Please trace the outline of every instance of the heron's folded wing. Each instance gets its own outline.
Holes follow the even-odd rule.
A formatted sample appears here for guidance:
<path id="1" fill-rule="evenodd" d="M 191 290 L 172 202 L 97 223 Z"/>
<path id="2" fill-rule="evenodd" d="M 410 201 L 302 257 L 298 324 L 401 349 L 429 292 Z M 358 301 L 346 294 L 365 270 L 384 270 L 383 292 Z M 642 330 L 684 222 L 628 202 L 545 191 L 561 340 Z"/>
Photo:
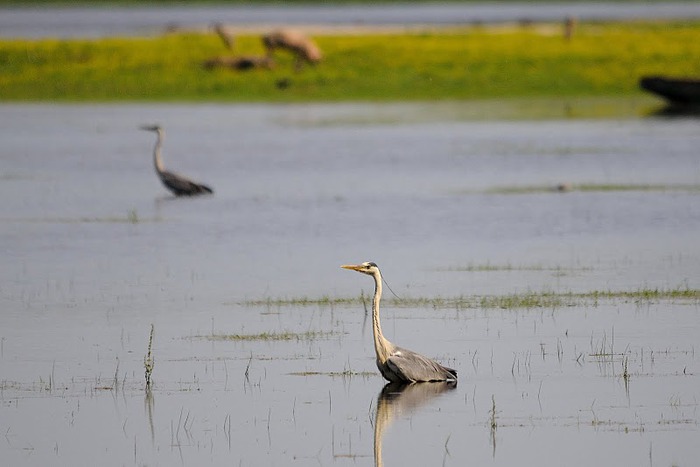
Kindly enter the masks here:
<path id="1" fill-rule="evenodd" d="M 428 358 L 409 350 L 401 348 L 396 348 L 395 352 L 388 358 L 387 364 L 392 371 L 407 381 L 414 381 L 418 382 L 429 381 L 435 381 L 456 380 L 456 371 L 452 369 L 445 367 L 434 361 Z"/>

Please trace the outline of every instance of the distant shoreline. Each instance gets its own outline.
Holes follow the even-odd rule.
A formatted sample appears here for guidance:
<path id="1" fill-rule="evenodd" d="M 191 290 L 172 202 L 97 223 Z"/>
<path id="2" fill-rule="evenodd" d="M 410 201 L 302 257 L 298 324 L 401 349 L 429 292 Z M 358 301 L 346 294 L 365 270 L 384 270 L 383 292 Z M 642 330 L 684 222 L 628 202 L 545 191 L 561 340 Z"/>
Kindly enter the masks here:
<path id="1" fill-rule="evenodd" d="M 233 2 L 225 5 L 207 2 L 184 5 L 180 3 L 167 4 L 120 2 L 96 5 L 82 2 L 63 5 L 59 3 L 31 2 L 18 6 L 0 2 L 0 37 L 13 38 L 87 38 L 154 35 L 172 27 L 199 31 L 214 22 L 220 22 L 242 31 L 284 26 L 299 28 L 322 28 L 326 30 L 356 28 L 363 30 L 426 27 L 461 27 L 484 24 L 536 22 L 558 22 L 569 16 L 583 22 L 589 21 L 687 20 L 700 19 L 700 2 L 644 2 L 624 1 L 610 2 L 562 1 L 518 2 L 394 2 L 382 3 L 366 2 L 333 4 L 323 3 L 294 4 Z"/>

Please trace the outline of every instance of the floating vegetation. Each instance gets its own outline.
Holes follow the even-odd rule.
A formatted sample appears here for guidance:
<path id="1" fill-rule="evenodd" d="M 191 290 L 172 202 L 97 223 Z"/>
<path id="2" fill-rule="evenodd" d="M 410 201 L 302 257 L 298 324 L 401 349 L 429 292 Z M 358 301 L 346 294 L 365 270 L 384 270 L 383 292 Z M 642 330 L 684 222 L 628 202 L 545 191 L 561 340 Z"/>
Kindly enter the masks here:
<path id="1" fill-rule="evenodd" d="M 307 306 L 320 305 L 324 306 L 345 305 L 354 304 L 358 302 L 358 298 L 332 298 L 325 295 L 319 298 L 312 298 L 306 297 L 277 299 L 269 298 L 258 300 L 248 300 L 241 303 L 250 306 L 264 306 L 268 307 L 283 306 Z"/>
<path id="2" fill-rule="evenodd" d="M 221 334 L 217 333 L 201 336 L 194 336 L 197 338 L 206 339 L 214 341 L 287 341 L 296 340 L 298 341 L 328 338 L 336 334 L 332 332 L 316 331 L 308 331 L 299 333 L 287 331 L 281 332 L 264 332 L 256 334 Z"/>
<path id="3" fill-rule="evenodd" d="M 135 224 L 139 222 L 139 217 L 136 209 L 131 209 L 128 213 L 127 218 L 129 222 Z"/>
<path id="4" fill-rule="evenodd" d="M 38 223 L 61 224 L 105 223 L 117 223 L 134 224 L 148 222 L 154 223 L 163 221 L 158 218 L 145 218 L 139 217 L 136 210 L 130 210 L 126 216 L 88 217 L 79 217 L 75 218 L 65 217 L 24 218 L 6 218 L 0 219 L 5 222 L 22 223 Z"/>
<path id="5" fill-rule="evenodd" d="M 488 194 L 508 194 L 512 195 L 546 193 L 553 192 L 558 193 L 577 192 L 692 192 L 696 193 L 700 192 L 700 185 L 687 185 L 681 184 L 675 185 L 657 184 L 580 184 L 560 183 L 552 185 L 518 186 L 500 187 L 496 187 L 483 191 Z"/>
<path id="6" fill-rule="evenodd" d="M 480 295 L 449 297 L 433 297 L 389 298 L 385 301 L 387 305 L 395 307 L 426 307 L 444 309 L 463 308 L 504 309 L 542 308 L 557 308 L 573 306 L 596 306 L 602 301 L 614 302 L 618 301 L 642 304 L 664 301 L 690 302 L 696 304 L 700 303 L 700 289 L 684 288 L 671 289 L 647 288 L 625 291 L 599 290 L 581 293 L 565 292 L 529 292 L 500 295 Z M 298 299 L 276 299 L 252 300 L 241 303 L 247 306 L 265 306 L 270 307 L 301 306 L 361 305 L 365 302 L 363 296 L 352 298 L 330 298 L 325 296 L 316 300 L 306 297 Z M 267 339 L 266 334 L 261 334 L 257 339 Z"/>
<path id="7" fill-rule="evenodd" d="M 539 264 L 529 265 L 513 265 L 509 263 L 503 264 L 492 264 L 488 262 L 484 264 L 469 264 L 465 266 L 452 266 L 441 270 L 452 272 L 488 272 L 511 271 L 531 271 L 552 272 L 561 273 L 575 271 L 589 271 L 593 269 L 591 268 L 582 267 L 576 268 L 557 266 L 547 266 Z"/>
<path id="8" fill-rule="evenodd" d="M 359 371 L 345 370 L 341 372 L 327 372 L 311 371 L 295 372 L 289 373 L 289 375 L 296 376 L 319 376 L 342 377 L 351 377 L 355 376 L 366 377 L 370 377 L 377 376 L 377 372 L 365 371 Z"/>

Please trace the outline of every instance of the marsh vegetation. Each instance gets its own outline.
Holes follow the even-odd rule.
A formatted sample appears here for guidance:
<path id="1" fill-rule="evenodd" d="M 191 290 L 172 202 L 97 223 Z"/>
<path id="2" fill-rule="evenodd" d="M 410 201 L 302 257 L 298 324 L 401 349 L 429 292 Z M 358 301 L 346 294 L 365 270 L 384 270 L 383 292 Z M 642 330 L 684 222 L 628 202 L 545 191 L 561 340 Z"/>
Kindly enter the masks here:
<path id="1" fill-rule="evenodd" d="M 409 308 L 448 309 L 463 309 L 467 308 L 490 309 L 557 308 L 579 306 L 585 307 L 598 306 L 601 301 L 611 304 L 633 302 L 639 305 L 672 301 L 684 302 L 693 305 L 700 305 L 700 290 L 682 287 L 671 289 L 642 289 L 626 291 L 594 290 L 583 293 L 546 291 L 538 292 L 530 291 L 521 293 L 493 296 L 422 297 L 400 298 L 385 298 L 384 303 L 389 306 Z M 368 298 L 363 295 L 355 298 L 335 298 L 323 297 L 316 299 L 305 297 L 299 298 L 277 299 L 268 298 L 241 302 L 243 306 L 271 307 L 308 306 L 358 306 L 367 305 Z M 481 271 L 494 269 L 477 269 Z"/>
<path id="2" fill-rule="evenodd" d="M 201 100 L 223 102 L 368 101 L 507 98 L 524 97 L 639 96 L 638 80 L 641 75 L 658 74 L 693 76 L 700 74 L 697 62 L 686 58 L 700 56 L 700 24 L 695 21 L 642 21 L 630 23 L 584 23 L 578 25 L 573 40 L 563 40 L 561 24 L 490 25 L 453 28 L 427 28 L 415 31 L 371 31 L 360 34 L 322 31 L 313 35 L 326 56 L 321 64 L 293 73 L 293 56 L 280 56 L 276 68 L 236 72 L 224 69 L 208 70 L 202 65 L 206 60 L 223 52 L 221 41 L 213 32 L 181 32 L 152 37 L 81 39 L 0 40 L 0 101 L 192 101 Z M 242 30 L 236 37 L 236 52 L 245 55 L 265 55 L 260 35 Z"/>

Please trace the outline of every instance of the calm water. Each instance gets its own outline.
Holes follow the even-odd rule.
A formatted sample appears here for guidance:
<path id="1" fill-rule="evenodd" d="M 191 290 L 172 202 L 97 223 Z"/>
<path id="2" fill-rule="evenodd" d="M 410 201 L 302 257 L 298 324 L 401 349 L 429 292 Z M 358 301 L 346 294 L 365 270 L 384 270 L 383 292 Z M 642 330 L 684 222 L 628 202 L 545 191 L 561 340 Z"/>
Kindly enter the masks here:
<path id="1" fill-rule="evenodd" d="M 114 35 L 158 33 L 171 26 L 190 27 L 205 27 L 216 21 L 238 26 L 265 25 L 376 25 L 417 24 L 441 25 L 520 21 L 559 21 L 570 15 L 582 20 L 620 20 L 700 18 L 700 2 L 625 2 L 615 3 L 578 1 L 574 2 L 488 2 L 482 3 L 466 2 L 376 5 L 290 6 L 284 5 L 262 6 L 204 6 L 133 7 L 121 8 L 51 7 L 7 8 L 0 9 L 0 37 L 96 37 Z"/>
<path id="2" fill-rule="evenodd" d="M 258 305 L 255 300 L 340 298 L 372 294 L 371 279 L 338 267 L 348 262 L 377 261 L 393 291 L 406 299 L 542 292 L 700 288 L 700 135 L 697 118 L 652 116 L 647 104 L 603 118 L 566 118 L 588 113 L 580 104 L 524 116 L 504 103 L 363 105 L 1 105 L 0 116 L 0 252 L 0 458 L 13 465 L 165 465 L 543 465 L 690 465 L 698 459 L 700 309 L 696 301 L 583 300 L 563 307 L 526 309 L 383 307 L 386 337 L 459 369 L 458 387 L 420 386 L 388 398 L 375 367 L 369 321 L 361 305 L 290 304 Z M 153 135 L 136 128 L 156 121 L 166 128 L 165 165 L 213 186 L 214 197 L 174 200 L 160 185 L 152 169 Z M 143 391 L 143 362 L 151 323 L 155 326 L 153 393 Z M 575 188 L 566 194 L 550 189 L 564 182 Z M 235 334 L 248 338 L 222 341 L 211 336 Z M 490 429 L 494 404 L 496 429 Z"/>

